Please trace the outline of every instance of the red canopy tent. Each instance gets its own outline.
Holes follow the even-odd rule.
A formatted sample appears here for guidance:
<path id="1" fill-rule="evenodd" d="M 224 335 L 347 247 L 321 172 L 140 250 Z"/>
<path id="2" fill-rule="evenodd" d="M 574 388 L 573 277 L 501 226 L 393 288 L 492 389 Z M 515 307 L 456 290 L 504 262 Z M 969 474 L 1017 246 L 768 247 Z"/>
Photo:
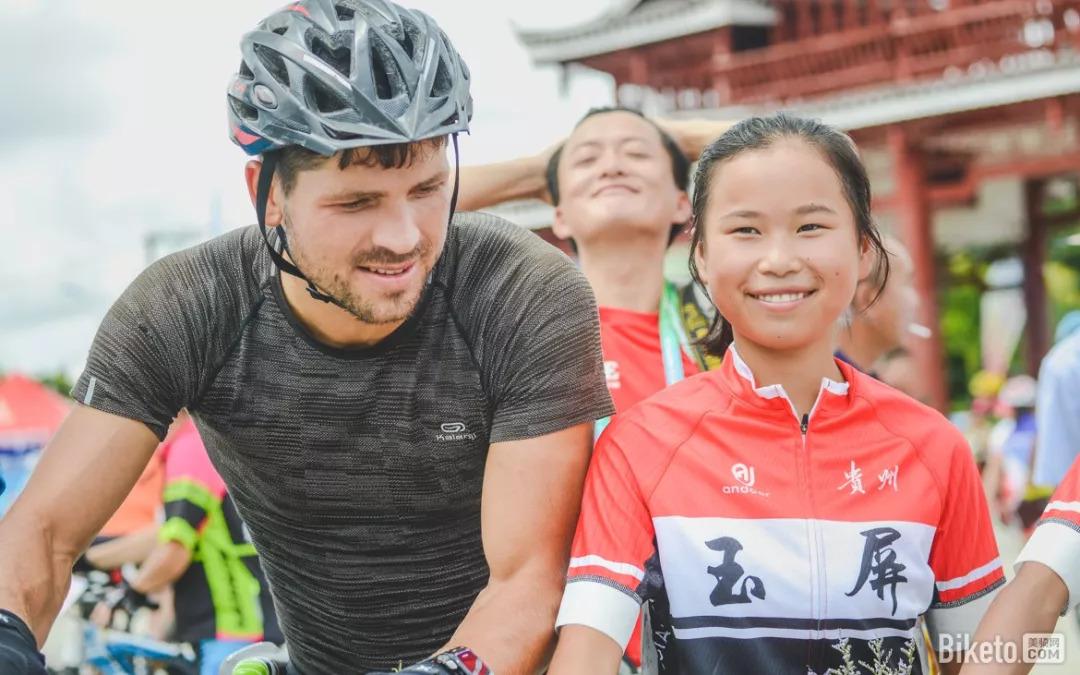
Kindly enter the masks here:
<path id="1" fill-rule="evenodd" d="M 69 405 L 66 399 L 35 380 L 18 374 L 10 374 L 0 380 L 0 453 L 20 453 L 34 450 L 43 446 L 57 429 L 69 410 Z"/>
<path id="2" fill-rule="evenodd" d="M 37 461 L 40 450 L 55 432 L 68 411 L 69 405 L 65 398 L 36 381 L 18 374 L 12 374 L 0 379 L 0 517 L 8 510 L 12 502 L 24 486 Z"/>

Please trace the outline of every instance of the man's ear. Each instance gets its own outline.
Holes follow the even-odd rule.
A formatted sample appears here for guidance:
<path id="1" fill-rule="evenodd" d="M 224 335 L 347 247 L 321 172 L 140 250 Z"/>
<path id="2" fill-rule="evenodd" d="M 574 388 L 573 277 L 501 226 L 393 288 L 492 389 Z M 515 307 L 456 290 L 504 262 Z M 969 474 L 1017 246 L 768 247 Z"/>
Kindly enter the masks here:
<path id="1" fill-rule="evenodd" d="M 275 175 L 272 182 L 269 196 L 267 202 L 265 217 L 267 227 L 275 227 L 281 224 L 282 219 L 280 183 L 279 176 Z M 245 166 L 245 180 L 253 207 L 257 207 L 258 186 L 262 165 L 262 161 L 253 159 L 247 162 Z"/>
<path id="2" fill-rule="evenodd" d="M 878 259 L 885 253 L 881 253 L 873 247 L 869 237 L 862 237 L 860 244 L 860 254 L 858 270 L 858 278 L 860 282 L 867 280 L 871 275 L 877 265 L 885 263 Z"/>
<path id="3" fill-rule="evenodd" d="M 570 228 L 566 222 L 564 216 L 561 206 L 556 206 L 554 210 L 554 216 L 552 226 L 552 231 L 555 236 L 562 240 L 567 240 L 571 238 Z"/>
<path id="4" fill-rule="evenodd" d="M 705 260 L 705 242 L 702 238 L 691 253 L 693 256 L 697 268 L 702 275 L 707 275 L 707 268 Z M 701 227 L 700 223 L 691 222 L 689 228 L 689 236 L 693 242 L 696 228 Z"/>
<path id="5" fill-rule="evenodd" d="M 688 194 L 684 191 L 679 191 L 675 211 L 670 222 L 677 223 L 686 223 L 691 219 L 692 211 L 691 203 Z"/>
<path id="6" fill-rule="evenodd" d="M 871 281 L 877 265 L 882 264 L 878 250 L 873 247 L 869 239 L 864 237 L 860 244 L 860 253 L 858 269 L 858 281 L 852 303 L 852 307 L 857 314 L 866 311 L 878 290 Z"/>
<path id="7" fill-rule="evenodd" d="M 877 289 L 868 280 L 864 280 L 857 284 L 851 305 L 851 308 L 855 314 L 861 314 L 867 310 L 877 291 Z"/>

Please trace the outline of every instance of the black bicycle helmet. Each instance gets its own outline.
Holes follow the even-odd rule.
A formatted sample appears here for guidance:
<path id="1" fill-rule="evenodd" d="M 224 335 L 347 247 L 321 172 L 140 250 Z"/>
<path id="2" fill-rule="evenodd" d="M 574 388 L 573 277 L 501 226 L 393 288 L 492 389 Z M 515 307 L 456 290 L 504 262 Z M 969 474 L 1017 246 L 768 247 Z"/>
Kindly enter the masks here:
<path id="1" fill-rule="evenodd" d="M 472 111 L 469 70 L 444 33 L 428 15 L 384 0 L 301 0 L 268 17 L 241 39 L 242 62 L 228 89 L 228 110 L 232 139 L 249 154 L 258 154 L 292 144 L 328 156 L 344 149 L 392 143 L 408 143 L 468 130 Z"/>

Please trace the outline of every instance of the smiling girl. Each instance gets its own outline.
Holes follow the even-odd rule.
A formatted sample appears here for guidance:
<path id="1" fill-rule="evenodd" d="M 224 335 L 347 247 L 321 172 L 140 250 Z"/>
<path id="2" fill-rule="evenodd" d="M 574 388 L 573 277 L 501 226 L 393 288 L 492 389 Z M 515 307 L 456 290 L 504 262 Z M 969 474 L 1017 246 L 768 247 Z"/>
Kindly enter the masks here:
<path id="1" fill-rule="evenodd" d="M 916 634 L 918 617 L 925 615 L 936 644 L 948 649 L 974 630 L 1003 574 L 977 472 L 963 437 L 941 415 L 833 358 L 837 336 L 859 281 L 888 260 L 870 213 L 870 182 L 849 137 L 817 122 L 782 116 L 746 119 L 705 150 L 695 176 L 693 272 L 728 322 L 733 340 L 721 369 L 689 378 L 619 415 L 597 445 L 590 470 L 558 624 L 562 632 L 551 670 L 554 675 L 615 673 L 642 603 L 647 608 L 645 672 L 694 674 L 729 673 L 926 672 Z M 727 343 L 717 323 L 707 345 L 715 350 Z"/>

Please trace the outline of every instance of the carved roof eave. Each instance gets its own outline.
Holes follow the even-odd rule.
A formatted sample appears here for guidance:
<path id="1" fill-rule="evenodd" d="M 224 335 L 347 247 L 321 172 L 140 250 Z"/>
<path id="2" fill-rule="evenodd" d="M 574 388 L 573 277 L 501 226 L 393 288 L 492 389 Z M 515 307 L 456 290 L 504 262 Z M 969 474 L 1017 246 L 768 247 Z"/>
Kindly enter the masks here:
<path id="1" fill-rule="evenodd" d="M 531 30 L 515 27 L 515 31 L 536 64 L 562 63 L 628 48 L 649 44 L 731 25 L 772 25 L 777 21 L 776 12 L 762 0 L 658 0 L 644 5 L 639 1 L 624 1 L 593 21 L 573 27 L 551 30 Z"/>
<path id="2" fill-rule="evenodd" d="M 963 76 L 905 85 L 894 85 L 806 101 L 688 110 L 667 113 L 674 117 L 706 117 L 722 119 L 734 119 L 781 110 L 818 119 L 842 129 L 851 131 L 887 125 L 1080 93 L 1080 53 L 1062 52 L 1053 56 L 1055 62 L 1041 66 L 1019 67 L 1010 72 L 1000 72 L 979 76 Z"/>

